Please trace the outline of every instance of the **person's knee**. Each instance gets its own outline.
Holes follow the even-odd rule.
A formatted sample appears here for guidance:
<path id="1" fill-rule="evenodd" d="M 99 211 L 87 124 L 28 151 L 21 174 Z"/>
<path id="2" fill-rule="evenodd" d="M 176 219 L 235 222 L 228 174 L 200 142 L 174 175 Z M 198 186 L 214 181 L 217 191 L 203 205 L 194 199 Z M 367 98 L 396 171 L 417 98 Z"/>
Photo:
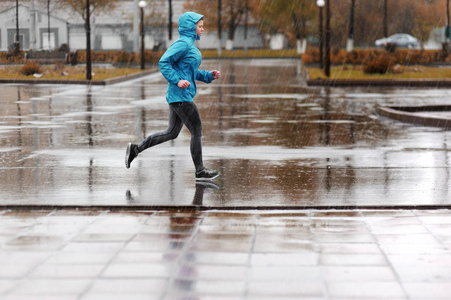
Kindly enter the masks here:
<path id="1" fill-rule="evenodd" d="M 200 126 L 196 126 L 193 131 L 192 134 L 193 137 L 201 138 L 202 136 L 202 125 L 198 125 Z"/>
<path id="2" fill-rule="evenodd" d="M 170 139 L 172 140 L 177 138 L 178 137 L 180 132 L 172 132 L 170 135 Z"/>

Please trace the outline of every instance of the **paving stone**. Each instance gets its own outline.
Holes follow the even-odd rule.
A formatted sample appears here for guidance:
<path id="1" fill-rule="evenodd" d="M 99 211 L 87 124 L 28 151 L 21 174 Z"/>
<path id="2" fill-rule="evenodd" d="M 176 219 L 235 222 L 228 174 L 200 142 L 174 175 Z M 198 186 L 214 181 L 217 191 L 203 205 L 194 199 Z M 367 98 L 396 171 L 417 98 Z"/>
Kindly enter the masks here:
<path id="1" fill-rule="evenodd" d="M 406 296 L 402 288 L 398 283 L 394 282 L 387 282 L 368 281 L 364 282 L 335 282 L 327 284 L 328 293 L 332 298 L 343 299 L 406 299 Z"/>
<path id="2" fill-rule="evenodd" d="M 174 266 L 170 265 L 168 266 L 164 264 L 148 264 L 139 263 L 135 264 L 111 264 L 106 267 L 102 272 L 101 277 L 106 278 L 113 278 L 122 279 L 127 278 L 131 279 L 138 278 L 161 278 L 165 279 L 171 277 L 171 272 Z"/>
<path id="3" fill-rule="evenodd" d="M 302 282 L 291 281 L 293 282 L 281 281 L 277 279 L 269 282 L 251 282 L 249 289 L 249 295 L 255 297 L 279 299 L 288 299 L 285 297 L 297 297 L 297 299 L 306 299 L 318 297 L 323 300 L 326 294 L 323 282 L 300 281 Z"/>
<path id="4" fill-rule="evenodd" d="M 50 213 L 40 212 L 32 223 L 27 222 L 32 214 L 21 215 L 8 212 L 8 217 L 0 220 L 30 229 L 38 224 L 40 234 L 16 234 L 13 239 L 2 242 L 0 250 L 0 299 L 7 299 L 115 299 L 244 299 L 362 299 L 366 298 L 385 299 L 447 299 L 450 286 L 451 249 L 445 243 L 447 223 L 441 214 L 415 211 L 418 217 L 410 214 L 384 211 L 383 217 L 376 217 L 363 210 L 348 215 L 330 210 L 312 217 L 310 213 L 291 216 L 285 212 L 280 212 L 281 219 L 277 220 L 278 211 L 262 218 L 260 212 L 238 214 L 238 225 L 234 226 L 235 212 L 212 213 L 214 220 L 208 222 L 209 212 L 201 218 L 190 218 L 188 213 L 174 212 L 177 231 L 170 228 L 171 212 L 145 214 L 102 212 L 102 221 L 113 229 L 125 224 L 122 232 L 88 232 L 98 214 L 63 212 L 70 217 L 68 225 L 62 222 L 63 214 L 53 220 Z M 45 227 L 59 224 L 66 228 L 53 230 L 51 235 L 44 235 Z M 217 219 L 228 219 L 223 224 Z M 430 227 L 441 234 L 436 234 Z"/>
<path id="5" fill-rule="evenodd" d="M 388 261 L 386 259 L 384 255 L 366 254 L 321 254 L 319 258 L 319 262 L 321 265 L 332 266 L 377 266 L 388 265 Z"/>
<path id="6" fill-rule="evenodd" d="M 68 295 L 80 295 L 84 292 L 91 282 L 91 280 L 87 279 L 55 279 L 50 280 L 46 279 L 27 279 L 19 283 L 11 292 L 11 294 L 20 295 L 32 295 L 35 297 L 59 296 L 64 297 Z"/>
<path id="7" fill-rule="evenodd" d="M 407 283 L 404 283 L 404 287 L 410 299 L 449 299 L 449 292 L 451 288 L 451 282 L 411 282 Z"/>

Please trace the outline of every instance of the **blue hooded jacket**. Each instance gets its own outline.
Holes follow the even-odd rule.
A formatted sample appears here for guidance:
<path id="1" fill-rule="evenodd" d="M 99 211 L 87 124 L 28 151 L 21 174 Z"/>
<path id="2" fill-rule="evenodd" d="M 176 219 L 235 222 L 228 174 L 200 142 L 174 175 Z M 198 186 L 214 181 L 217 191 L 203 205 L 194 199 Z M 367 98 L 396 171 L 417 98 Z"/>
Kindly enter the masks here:
<path id="1" fill-rule="evenodd" d="M 192 102 L 197 91 L 196 84 L 196 80 L 202 81 L 206 83 L 211 83 L 214 79 L 212 73 L 208 71 L 198 69 L 202 61 L 202 57 L 200 52 L 194 42 L 200 39 L 196 32 L 197 23 L 203 16 L 193 12 L 186 12 L 180 16 L 178 29 L 180 36 L 167 50 L 161 58 L 159 62 L 159 67 L 162 74 L 168 82 L 168 88 L 166 96 L 167 103 L 182 102 Z M 178 88 L 177 83 L 181 80 L 188 80 L 191 85 L 184 89 Z"/>

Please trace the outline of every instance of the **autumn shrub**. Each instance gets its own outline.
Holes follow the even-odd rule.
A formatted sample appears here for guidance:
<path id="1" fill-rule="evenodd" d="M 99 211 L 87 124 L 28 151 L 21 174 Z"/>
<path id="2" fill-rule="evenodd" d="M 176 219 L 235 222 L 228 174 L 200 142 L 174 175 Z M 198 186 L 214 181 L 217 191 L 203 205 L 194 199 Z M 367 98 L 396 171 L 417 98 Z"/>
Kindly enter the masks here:
<path id="1" fill-rule="evenodd" d="M 431 63 L 435 61 L 429 56 L 429 52 L 418 50 L 404 50 L 402 51 L 398 51 L 396 54 L 397 62 L 404 65 L 413 64 Z"/>
<path id="2" fill-rule="evenodd" d="M 27 76 L 32 75 L 36 73 L 41 73 L 42 71 L 41 67 L 39 63 L 35 61 L 26 61 L 26 62 L 21 69 L 21 72 L 22 74 Z"/>
<path id="3" fill-rule="evenodd" d="M 127 63 L 134 62 L 135 58 L 133 54 L 125 51 L 118 51 L 114 56 L 112 62 L 113 64 L 122 63 Z"/>
<path id="4" fill-rule="evenodd" d="M 315 63 L 319 62 L 319 49 L 317 48 L 309 48 L 307 51 L 302 54 L 302 61 L 304 64 L 308 64 Z"/>
<path id="5" fill-rule="evenodd" d="M 393 68 L 395 64 L 395 60 L 394 57 L 388 54 L 384 54 L 374 58 L 364 63 L 363 71 L 366 73 L 371 74 L 384 74 L 388 72 L 393 72 Z"/>
<path id="6" fill-rule="evenodd" d="M 65 63 L 60 61 L 57 61 L 54 66 L 53 69 L 56 71 L 62 71 L 65 67 Z"/>
<path id="7" fill-rule="evenodd" d="M 338 51 L 340 50 L 336 49 L 331 53 L 331 59 L 334 63 L 338 63 L 342 64 L 347 62 L 347 53 L 343 51 Z"/>
<path id="8" fill-rule="evenodd" d="M 11 51 L 7 51 L 9 52 L 0 52 L 0 63 L 23 63 L 24 61 L 25 52 L 21 51 L 18 54 L 14 55 L 15 54 Z"/>
<path id="9" fill-rule="evenodd" d="M 440 50 L 430 50 L 408 49 L 397 49 L 396 52 L 391 54 L 396 63 L 403 65 L 425 64 L 449 62 L 451 59 L 451 54 L 444 56 L 444 52 Z M 348 52 L 346 50 L 334 51 L 331 52 L 331 62 L 337 64 L 366 64 L 381 56 L 388 54 L 384 49 L 373 49 L 358 49 Z M 317 63 L 319 62 L 319 50 L 315 47 L 310 47 L 302 56 L 302 60 L 304 64 Z"/>

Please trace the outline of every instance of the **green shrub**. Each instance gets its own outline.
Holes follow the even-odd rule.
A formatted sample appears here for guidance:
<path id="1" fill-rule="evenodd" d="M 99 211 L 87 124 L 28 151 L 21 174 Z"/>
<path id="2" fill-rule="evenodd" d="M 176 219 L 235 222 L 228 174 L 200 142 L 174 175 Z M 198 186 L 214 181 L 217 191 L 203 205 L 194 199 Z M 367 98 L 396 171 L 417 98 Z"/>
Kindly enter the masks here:
<path id="1" fill-rule="evenodd" d="M 27 76 L 33 75 L 33 74 L 37 73 L 41 73 L 41 68 L 38 62 L 32 61 L 26 61 L 26 62 L 21 69 L 21 73 Z"/>

